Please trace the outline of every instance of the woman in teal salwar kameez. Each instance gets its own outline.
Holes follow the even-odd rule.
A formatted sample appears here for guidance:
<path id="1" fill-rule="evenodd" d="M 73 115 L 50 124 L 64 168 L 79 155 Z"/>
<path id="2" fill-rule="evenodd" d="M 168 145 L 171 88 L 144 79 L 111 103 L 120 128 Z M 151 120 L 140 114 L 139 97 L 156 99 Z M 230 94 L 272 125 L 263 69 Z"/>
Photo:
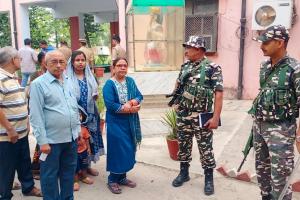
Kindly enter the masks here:
<path id="1" fill-rule="evenodd" d="M 136 147 L 141 141 L 141 131 L 138 113 L 140 109 L 140 104 L 143 98 L 133 79 L 127 76 L 128 65 L 126 59 L 120 58 L 113 62 L 113 77 L 106 82 L 103 91 L 104 100 L 107 110 L 106 114 L 107 132 L 107 169 L 110 173 L 108 177 L 108 187 L 112 193 L 119 194 L 122 192 L 120 185 L 124 185 L 132 188 L 136 186 L 136 183 L 126 178 L 126 173 L 134 167 L 136 161 L 135 160 Z"/>

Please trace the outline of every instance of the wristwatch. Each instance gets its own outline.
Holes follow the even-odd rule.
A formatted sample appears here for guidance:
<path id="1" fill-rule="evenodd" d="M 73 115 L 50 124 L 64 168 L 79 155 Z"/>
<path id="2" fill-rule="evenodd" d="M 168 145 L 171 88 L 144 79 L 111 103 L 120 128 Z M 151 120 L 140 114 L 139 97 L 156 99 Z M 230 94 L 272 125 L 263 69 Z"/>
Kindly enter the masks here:
<path id="1" fill-rule="evenodd" d="M 300 143 L 300 135 L 296 135 L 296 142 Z"/>

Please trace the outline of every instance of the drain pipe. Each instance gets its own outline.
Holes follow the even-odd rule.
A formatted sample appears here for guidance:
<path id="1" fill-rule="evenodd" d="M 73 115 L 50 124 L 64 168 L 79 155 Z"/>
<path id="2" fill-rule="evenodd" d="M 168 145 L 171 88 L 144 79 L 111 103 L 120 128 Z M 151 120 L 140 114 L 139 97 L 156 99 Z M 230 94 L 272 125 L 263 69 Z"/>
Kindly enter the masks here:
<path id="1" fill-rule="evenodd" d="M 238 87 L 237 98 L 240 99 L 242 98 L 243 90 L 243 76 L 244 58 L 245 41 L 246 15 L 246 0 L 242 0 L 241 18 L 240 21 L 241 25 L 240 32 L 240 43 L 239 60 L 239 70 L 238 83 Z"/>
<path id="2" fill-rule="evenodd" d="M 14 28 L 13 32 L 14 36 L 15 48 L 18 49 L 18 45 L 17 32 L 16 17 L 16 7 L 15 0 L 12 0 L 12 6 L 13 22 L 13 28 Z"/>

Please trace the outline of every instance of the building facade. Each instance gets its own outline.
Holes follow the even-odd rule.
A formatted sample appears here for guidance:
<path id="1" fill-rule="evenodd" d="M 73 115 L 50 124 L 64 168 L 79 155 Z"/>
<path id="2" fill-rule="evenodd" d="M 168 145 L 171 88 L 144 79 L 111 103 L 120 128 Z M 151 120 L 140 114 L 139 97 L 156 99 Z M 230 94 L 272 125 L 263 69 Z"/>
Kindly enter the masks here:
<path id="1" fill-rule="evenodd" d="M 275 22 L 284 16 L 284 23 L 289 20 L 293 24 L 290 28 L 290 33 L 291 37 L 287 49 L 290 56 L 300 60 L 300 51 L 298 47 L 300 43 L 298 36 L 300 33 L 300 24 L 299 20 L 296 16 L 300 16 L 300 0 L 225 0 L 185 0 L 185 5 L 183 19 L 185 25 L 181 26 L 180 16 L 163 11 L 163 7 L 158 8 L 154 7 L 150 8 L 148 13 L 137 14 L 132 25 L 132 20 L 128 20 L 128 34 L 129 52 L 130 60 L 136 71 L 144 71 L 157 73 L 157 77 L 162 76 L 172 76 L 168 90 L 171 91 L 177 74 L 170 71 L 179 69 L 184 59 L 181 43 L 185 40 L 187 40 L 189 35 L 199 34 L 205 37 L 208 48 L 207 56 L 213 61 L 221 65 L 223 70 L 225 93 L 226 98 L 233 98 L 252 99 L 257 95 L 259 86 L 259 70 L 260 62 L 266 59 L 263 55 L 260 49 L 260 44 L 252 39 L 261 33 L 255 29 L 253 20 L 260 20 L 265 19 L 264 23 L 275 18 Z M 144 42 L 148 35 L 148 31 L 151 27 L 153 16 L 158 13 L 163 16 L 163 19 L 154 24 L 154 28 L 160 26 L 164 35 L 160 38 L 152 38 L 148 41 Z M 154 48 L 158 49 L 153 54 L 152 69 L 145 49 Z M 134 35 L 137 38 L 135 47 L 130 46 Z M 260 16 L 254 16 L 263 10 L 268 12 Z M 241 27 L 245 27 L 244 32 L 244 36 L 241 36 Z M 242 10 L 244 2 L 244 18 L 241 17 Z M 163 47 L 166 51 L 157 56 Z M 244 48 L 241 45 L 241 37 L 243 38 Z M 172 47 L 171 41 L 175 41 L 175 47 Z M 270 6 L 276 10 L 269 12 Z M 163 61 L 167 54 L 167 62 Z M 159 41 L 162 45 L 154 44 Z M 131 14 L 127 18 L 132 19 Z M 243 62 L 241 62 L 241 56 L 243 56 Z M 169 37 L 175 33 L 176 36 Z M 257 7 L 257 1 L 260 7 Z M 238 89 L 240 89 L 240 96 L 238 90 Z"/>
<path id="2" fill-rule="evenodd" d="M 74 28 L 70 31 L 73 39 L 72 45 L 83 34 L 83 30 L 81 13 L 92 13 L 99 23 L 104 22 L 118 22 L 118 28 L 121 38 L 121 45 L 127 49 L 132 71 L 142 86 L 141 91 L 145 87 L 154 87 L 144 94 L 165 94 L 172 90 L 180 65 L 184 60 L 183 50 L 181 44 L 191 34 L 200 34 L 204 36 L 209 47 L 208 57 L 213 61 L 221 65 L 223 70 L 225 93 L 226 98 L 238 98 L 238 88 L 241 88 L 241 99 L 253 99 L 258 92 L 259 84 L 259 66 L 261 61 L 266 59 L 260 50 L 260 44 L 253 40 L 260 32 L 253 29 L 254 12 L 256 8 L 255 4 L 258 0 L 186 0 L 184 9 L 176 8 L 148 8 L 147 14 L 130 14 L 130 6 L 133 0 L 91 0 L 87 1 L 73 0 L 15 0 L 16 16 L 16 28 L 14 32 L 12 5 L 12 0 L 0 0 L 0 12 L 9 12 L 11 17 L 11 27 L 13 38 L 15 33 L 19 44 L 23 44 L 23 39 L 30 36 L 28 13 L 28 5 L 38 5 L 53 8 L 55 12 L 55 16 L 59 18 L 71 17 Z M 288 47 L 288 54 L 300 61 L 300 53 L 299 44 L 300 26 L 299 17 L 294 17 L 300 15 L 300 0 L 259 0 L 266 4 L 277 5 L 281 4 L 286 6 L 288 1 L 293 3 L 291 16 L 293 24 L 290 29 L 291 36 Z M 241 26 L 241 22 L 245 22 L 245 33 L 244 37 L 243 61 L 241 65 Z M 241 20 L 242 6 L 244 1 L 245 18 Z M 146 82 L 159 82 L 157 86 Z M 277 14 L 283 12 L 279 9 Z"/>

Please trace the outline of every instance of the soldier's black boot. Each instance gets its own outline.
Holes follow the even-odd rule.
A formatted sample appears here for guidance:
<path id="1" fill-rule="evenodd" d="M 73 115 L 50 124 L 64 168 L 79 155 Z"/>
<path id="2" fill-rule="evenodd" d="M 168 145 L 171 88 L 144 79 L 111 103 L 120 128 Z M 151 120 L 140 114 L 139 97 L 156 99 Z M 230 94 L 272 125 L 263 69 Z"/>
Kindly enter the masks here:
<path id="1" fill-rule="evenodd" d="M 272 198 L 270 194 L 266 196 L 262 196 L 262 200 L 272 200 Z"/>
<path id="2" fill-rule="evenodd" d="M 214 189 L 213 174 L 213 169 L 206 169 L 204 170 L 205 178 L 205 182 L 204 191 L 205 195 L 210 195 L 214 194 Z"/>
<path id="3" fill-rule="evenodd" d="M 180 165 L 180 172 L 178 176 L 173 180 L 172 184 L 174 187 L 178 187 L 183 185 L 183 183 L 188 181 L 190 180 L 189 173 L 189 168 L 190 164 L 187 162 L 181 162 Z"/>

